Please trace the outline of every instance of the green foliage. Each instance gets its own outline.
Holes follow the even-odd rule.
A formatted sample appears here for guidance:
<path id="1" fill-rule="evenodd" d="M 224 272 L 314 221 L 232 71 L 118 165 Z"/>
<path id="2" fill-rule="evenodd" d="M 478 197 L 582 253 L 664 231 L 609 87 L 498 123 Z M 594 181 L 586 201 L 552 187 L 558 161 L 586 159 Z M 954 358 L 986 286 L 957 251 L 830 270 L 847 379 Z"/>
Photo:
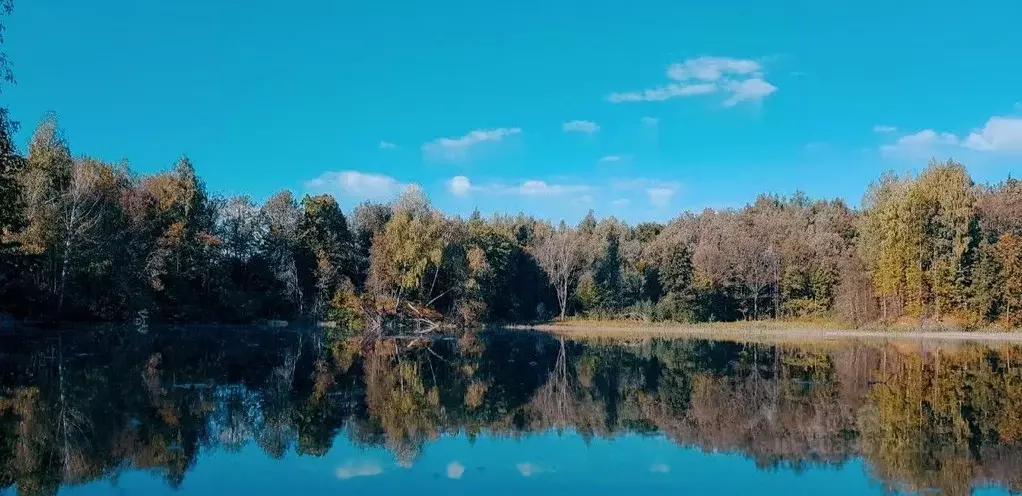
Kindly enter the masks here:
<path id="1" fill-rule="evenodd" d="M 604 254 L 597 263 L 594 277 L 597 293 L 598 306 L 605 310 L 615 311 L 620 309 L 623 303 L 624 291 L 621 271 L 623 262 L 620 253 L 620 244 L 618 236 L 612 233 L 608 238 Z"/>

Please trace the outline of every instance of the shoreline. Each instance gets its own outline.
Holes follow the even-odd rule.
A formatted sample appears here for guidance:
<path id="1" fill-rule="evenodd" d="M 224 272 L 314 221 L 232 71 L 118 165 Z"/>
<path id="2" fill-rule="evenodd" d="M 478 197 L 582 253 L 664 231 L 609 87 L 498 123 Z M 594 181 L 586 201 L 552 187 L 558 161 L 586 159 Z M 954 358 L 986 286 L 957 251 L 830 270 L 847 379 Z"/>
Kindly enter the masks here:
<path id="1" fill-rule="evenodd" d="M 950 330 L 946 331 L 928 330 L 875 330 L 832 328 L 826 326 L 795 323 L 788 324 L 775 322 L 767 323 L 707 324 L 647 325 L 636 323 L 615 323 L 562 322 L 522 326 L 509 326 L 510 330 L 532 330 L 566 337 L 589 338 L 683 338 L 728 339 L 742 338 L 749 339 L 765 338 L 775 340 L 793 339 L 802 340 L 921 340 L 955 342 L 1022 343 L 1022 332 L 1002 331 L 970 331 Z"/>

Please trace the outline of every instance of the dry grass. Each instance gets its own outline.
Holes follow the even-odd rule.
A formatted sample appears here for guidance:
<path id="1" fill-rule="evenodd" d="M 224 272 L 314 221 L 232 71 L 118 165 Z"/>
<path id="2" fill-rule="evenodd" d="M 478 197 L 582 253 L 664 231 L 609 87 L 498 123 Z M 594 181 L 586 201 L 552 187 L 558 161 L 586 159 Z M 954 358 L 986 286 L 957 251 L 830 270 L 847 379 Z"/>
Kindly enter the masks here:
<path id="1" fill-rule="evenodd" d="M 911 340 L 1009 342 L 1022 344 L 1022 332 L 1008 332 L 1000 328 L 967 331 L 944 326 L 933 325 L 913 326 L 902 323 L 889 327 L 874 327 L 858 329 L 851 329 L 831 321 L 768 321 L 690 324 L 664 323 L 649 324 L 630 321 L 594 321 L 574 319 L 531 326 L 514 326 L 513 329 L 526 329 L 546 332 L 565 337 L 588 339 L 685 338 L 701 338 L 744 341 L 763 341 L 852 340 Z"/>

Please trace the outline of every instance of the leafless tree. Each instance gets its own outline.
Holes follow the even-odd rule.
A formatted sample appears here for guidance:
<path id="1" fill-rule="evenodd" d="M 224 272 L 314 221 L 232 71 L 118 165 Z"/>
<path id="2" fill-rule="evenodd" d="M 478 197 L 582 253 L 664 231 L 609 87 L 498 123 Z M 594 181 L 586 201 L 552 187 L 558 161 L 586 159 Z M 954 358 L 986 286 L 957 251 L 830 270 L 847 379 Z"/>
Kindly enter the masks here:
<path id="1" fill-rule="evenodd" d="M 98 188 L 98 164 L 90 159 L 76 159 L 72 164 L 67 189 L 62 196 L 60 215 L 63 243 L 63 250 L 58 297 L 58 312 L 62 309 L 66 290 L 66 285 L 73 256 L 80 243 L 87 243 L 91 233 L 100 220 L 100 213 L 98 207 L 100 199 Z"/>
<path id="2" fill-rule="evenodd" d="M 573 229 L 562 224 L 556 231 L 551 231 L 539 240 L 533 247 L 532 252 L 541 268 L 546 272 L 556 292 L 560 309 L 560 318 L 566 317 L 568 299 L 571 288 L 585 268 L 587 257 L 587 251 L 578 232 Z"/>

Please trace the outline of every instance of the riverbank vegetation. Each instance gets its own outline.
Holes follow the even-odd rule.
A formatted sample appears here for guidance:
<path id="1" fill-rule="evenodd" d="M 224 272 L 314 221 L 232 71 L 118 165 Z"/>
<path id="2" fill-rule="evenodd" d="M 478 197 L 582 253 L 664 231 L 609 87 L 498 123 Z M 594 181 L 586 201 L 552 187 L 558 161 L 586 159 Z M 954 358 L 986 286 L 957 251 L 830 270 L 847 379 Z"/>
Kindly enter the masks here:
<path id="1" fill-rule="evenodd" d="M 576 225 L 555 223 L 522 214 L 460 217 L 439 212 L 419 189 L 411 187 L 392 203 L 366 203 L 346 213 L 331 195 L 299 197 L 285 189 L 259 205 L 247 197 L 221 197 L 208 191 L 190 160 L 182 157 L 168 172 L 140 175 L 124 163 L 110 163 L 74 154 L 52 114 L 41 120 L 22 156 L 12 140 L 9 120 L 2 126 L 0 186 L 0 311 L 31 319 L 125 321 L 144 312 L 156 320 L 174 322 L 249 322 L 273 319 L 315 319 L 359 326 L 400 321 L 466 325 L 534 322 L 557 317 L 616 318 L 647 322 L 702 322 L 808 318 L 850 325 L 905 322 L 1016 326 L 1022 321 L 1022 184 L 1012 179 L 993 185 L 974 184 L 964 166 L 954 161 L 934 162 L 915 175 L 885 174 L 870 185 L 858 210 L 840 201 L 763 194 L 742 208 L 682 212 L 668 223 L 647 222 L 631 225 L 612 217 L 598 219 L 590 213 Z"/>

